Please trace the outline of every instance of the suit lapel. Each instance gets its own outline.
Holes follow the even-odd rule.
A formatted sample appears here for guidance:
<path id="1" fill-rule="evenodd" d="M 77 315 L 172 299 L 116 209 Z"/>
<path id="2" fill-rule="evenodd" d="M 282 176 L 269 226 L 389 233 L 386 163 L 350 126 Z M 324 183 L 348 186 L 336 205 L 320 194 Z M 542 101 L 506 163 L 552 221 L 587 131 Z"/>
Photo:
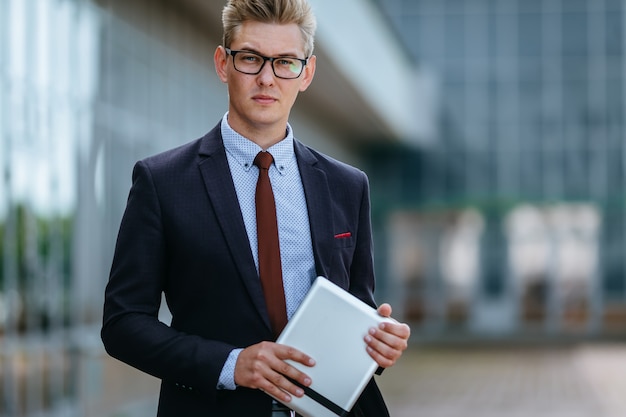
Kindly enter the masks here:
<path id="1" fill-rule="evenodd" d="M 220 124 L 202 139 L 199 152 L 200 156 L 199 168 L 211 203 L 214 209 L 231 254 L 254 304 L 269 330 L 271 329 L 262 289 L 257 273 L 240 209 L 236 209 L 239 205 L 220 132 Z M 311 151 L 295 139 L 294 146 L 306 199 L 317 274 L 332 279 L 329 275 L 334 240 L 333 233 L 333 220 L 331 206 L 331 196 L 326 173 L 317 166 L 317 159 Z"/>
<path id="2" fill-rule="evenodd" d="M 316 266 L 316 274 L 332 279 L 329 275 L 333 243 L 333 220 L 331 206 L 331 196 L 326 173 L 317 166 L 317 159 L 311 151 L 295 139 L 294 146 L 304 190 L 308 211 L 312 242 Z"/>
<path id="3" fill-rule="evenodd" d="M 200 161 L 198 165 L 210 200 L 215 212 L 220 226 L 231 254 L 253 302 L 269 329 L 271 329 L 262 289 L 257 273 L 249 242 L 235 189 L 222 140 L 220 130 L 220 124 L 203 138 L 200 147 Z"/>

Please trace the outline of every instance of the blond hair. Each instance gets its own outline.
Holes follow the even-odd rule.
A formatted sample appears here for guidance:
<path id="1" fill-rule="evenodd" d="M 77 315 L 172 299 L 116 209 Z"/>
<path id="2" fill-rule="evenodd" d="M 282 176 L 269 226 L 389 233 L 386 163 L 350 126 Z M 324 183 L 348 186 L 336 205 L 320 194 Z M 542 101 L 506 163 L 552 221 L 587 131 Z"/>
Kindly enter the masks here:
<path id="1" fill-rule="evenodd" d="M 253 21 L 265 23 L 288 24 L 294 23 L 298 25 L 300 29 L 304 43 L 304 50 L 306 57 L 312 56 L 314 46 L 314 39 L 316 27 L 316 20 L 311 7 L 307 0 L 228 0 L 222 14 L 223 30 L 223 45 L 229 48 L 238 29 L 246 21 Z"/>

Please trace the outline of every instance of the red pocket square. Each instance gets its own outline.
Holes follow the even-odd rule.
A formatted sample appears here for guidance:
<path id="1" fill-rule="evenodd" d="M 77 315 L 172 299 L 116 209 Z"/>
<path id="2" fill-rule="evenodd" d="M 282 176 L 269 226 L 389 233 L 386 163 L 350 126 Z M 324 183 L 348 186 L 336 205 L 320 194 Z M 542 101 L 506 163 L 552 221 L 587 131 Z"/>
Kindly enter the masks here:
<path id="1" fill-rule="evenodd" d="M 346 238 L 351 237 L 351 232 L 346 232 L 344 233 L 337 234 L 333 237 L 337 239 L 343 238 Z"/>

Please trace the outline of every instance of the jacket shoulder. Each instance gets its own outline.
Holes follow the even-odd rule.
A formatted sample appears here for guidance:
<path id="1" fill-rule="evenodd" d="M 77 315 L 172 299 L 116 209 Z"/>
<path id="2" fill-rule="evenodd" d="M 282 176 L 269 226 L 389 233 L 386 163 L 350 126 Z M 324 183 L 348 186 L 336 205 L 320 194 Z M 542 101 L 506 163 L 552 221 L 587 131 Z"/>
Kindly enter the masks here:
<path id="1" fill-rule="evenodd" d="M 167 172 L 185 167 L 189 167 L 194 166 L 202 154 L 209 154 L 223 146 L 221 139 L 219 124 L 202 137 L 196 139 L 184 144 L 153 155 L 140 160 L 138 164 L 145 166 L 152 172 Z"/>
<path id="2" fill-rule="evenodd" d="M 305 163 L 309 163 L 319 168 L 332 175 L 342 175 L 352 177 L 367 178 L 366 173 L 360 169 L 316 150 L 298 141 L 295 141 L 295 145 L 297 156 Z"/>

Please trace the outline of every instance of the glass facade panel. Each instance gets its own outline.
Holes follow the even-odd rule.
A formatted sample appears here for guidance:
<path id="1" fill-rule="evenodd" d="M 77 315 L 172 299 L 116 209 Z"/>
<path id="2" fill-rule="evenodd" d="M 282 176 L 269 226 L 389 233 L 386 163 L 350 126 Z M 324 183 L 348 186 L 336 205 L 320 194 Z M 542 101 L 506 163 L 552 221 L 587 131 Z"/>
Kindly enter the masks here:
<path id="1" fill-rule="evenodd" d="M 72 359 L 69 327 L 74 321 L 70 294 L 72 280 L 71 245 L 77 199 L 76 182 L 78 174 L 75 163 L 76 149 L 87 137 L 80 135 L 79 113 L 89 118 L 88 104 L 93 97 L 95 76 L 91 62 L 97 50 L 91 42 L 97 33 L 97 23 L 90 9 L 78 1 L 31 1 L 5 0 L 0 3 L 0 84 L 0 124 L 1 172 L 0 189 L 3 196 L 0 212 L 0 227 L 2 231 L 0 282 L 0 375 L 1 379 L 0 408 L 10 416 L 34 415 L 44 413 L 60 413 L 68 410 L 68 400 L 76 397 L 76 384 L 69 369 Z"/>
<path id="2" fill-rule="evenodd" d="M 0 0 L 0 195 L 0 339 L 0 416 L 55 416 L 116 415 L 127 397 L 101 382 L 118 368 L 102 367 L 106 357 L 99 338 L 103 291 L 107 280 L 114 242 L 130 184 L 130 174 L 135 160 L 201 136 L 223 115 L 227 94 L 211 71 L 212 57 L 204 48 L 218 43 L 199 27 L 191 25 L 180 9 L 161 3 L 93 2 L 89 0 Z M 152 397 L 158 392 L 152 381 L 126 370 L 113 377 L 133 393 L 146 396 L 141 387 L 152 387 Z M 149 396 L 147 410 L 129 411 L 125 415 L 154 415 L 155 399 Z M 210 94 L 198 94 L 198 90 L 214 91 Z M 212 115 L 211 125 L 207 124 L 207 115 Z"/>
<path id="3" fill-rule="evenodd" d="M 403 178 L 406 190 L 413 186 L 412 196 L 385 194 L 385 208 L 388 212 L 414 210 L 417 225 L 427 229 L 428 218 L 438 225 L 438 219 L 419 216 L 437 206 L 443 212 L 475 208 L 484 220 L 478 253 L 471 247 L 466 250 L 480 259 L 475 290 L 465 301 L 468 319 L 461 327 L 469 332 L 492 331 L 502 335 L 571 334 L 574 316 L 584 323 L 573 327 L 581 339 L 592 334 L 612 334 L 618 329 L 626 330 L 626 278 L 623 258 L 626 210 L 624 202 L 626 141 L 622 140 L 626 118 L 624 111 L 624 34 L 626 7 L 621 1 L 493 0 L 440 1 L 436 0 L 397 0 L 392 7 L 378 1 L 414 58 L 421 66 L 435 71 L 439 122 L 437 139 L 429 149 L 413 151 L 415 163 L 430 161 L 419 174 L 422 178 Z M 528 205 L 536 211 L 521 211 L 545 222 L 544 243 L 551 253 L 563 253 L 563 259 L 542 269 L 540 281 L 521 290 L 516 283 L 515 256 L 518 237 L 504 232 L 506 221 Z M 599 259 L 584 267 L 583 286 L 562 278 L 556 270 L 566 267 L 573 246 L 589 259 Z M 425 268 L 423 283 L 425 295 L 431 287 L 441 290 L 441 270 Z M 425 323 L 424 332 L 434 337 L 446 335 L 445 320 L 434 330 Z M 373 193 L 395 178 L 379 179 L 374 173 Z M 562 296 L 569 286 L 576 287 L 580 298 L 573 300 Z M 428 310 L 417 305 L 406 309 L 420 311 L 422 322 L 429 323 Z M 593 227 L 577 230 L 579 218 L 592 219 Z M 512 319 L 490 322 L 491 314 L 499 314 Z M 394 281 L 394 268 L 389 268 L 390 280 Z M 438 297 L 446 299 L 445 289 Z"/>

